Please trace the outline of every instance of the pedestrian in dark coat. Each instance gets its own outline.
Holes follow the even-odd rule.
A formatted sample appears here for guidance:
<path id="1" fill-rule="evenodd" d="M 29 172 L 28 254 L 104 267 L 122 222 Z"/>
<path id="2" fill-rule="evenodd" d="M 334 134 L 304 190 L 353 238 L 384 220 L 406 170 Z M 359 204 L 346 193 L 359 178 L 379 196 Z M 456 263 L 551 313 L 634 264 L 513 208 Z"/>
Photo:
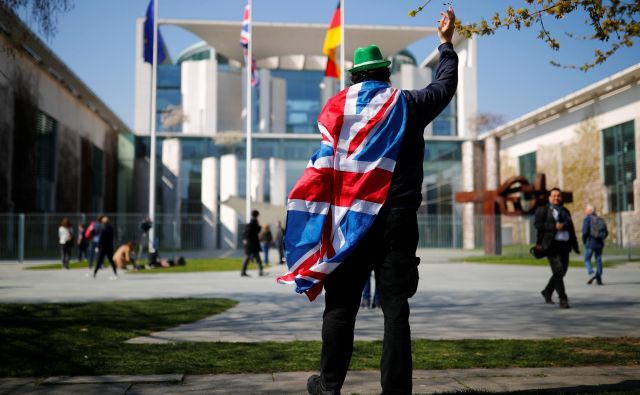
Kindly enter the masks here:
<path id="1" fill-rule="evenodd" d="M 102 216 L 101 223 L 100 234 L 98 238 L 98 249 L 97 260 L 93 275 L 95 279 L 97 272 L 101 269 L 105 256 L 113 269 L 113 276 L 110 277 L 111 280 L 116 280 L 118 279 L 116 266 L 113 260 L 114 250 L 114 227 L 111 225 L 107 216 Z"/>
<path id="2" fill-rule="evenodd" d="M 259 242 L 260 225 L 258 221 L 259 213 L 257 210 L 253 210 L 251 214 L 251 220 L 245 229 L 243 236 L 243 242 L 245 250 L 245 260 L 244 260 L 241 272 L 241 276 L 245 277 L 249 277 L 247 270 L 248 264 L 251 259 L 255 259 L 259 267 L 259 275 L 262 276 L 263 272 L 262 262 L 260 256 L 260 240 Z"/>
<path id="3" fill-rule="evenodd" d="M 563 279 L 567 272 L 569 263 L 569 254 L 572 249 L 579 254 L 579 249 L 574 227 L 569 210 L 562 205 L 562 194 L 559 188 L 553 188 L 550 192 L 548 200 L 549 204 L 544 206 L 538 207 L 535 213 L 534 224 L 537 231 L 537 237 L 538 243 L 546 253 L 552 273 L 547 285 L 541 293 L 547 303 L 553 304 L 552 295 L 554 290 L 558 293 L 561 308 L 570 308 Z"/>

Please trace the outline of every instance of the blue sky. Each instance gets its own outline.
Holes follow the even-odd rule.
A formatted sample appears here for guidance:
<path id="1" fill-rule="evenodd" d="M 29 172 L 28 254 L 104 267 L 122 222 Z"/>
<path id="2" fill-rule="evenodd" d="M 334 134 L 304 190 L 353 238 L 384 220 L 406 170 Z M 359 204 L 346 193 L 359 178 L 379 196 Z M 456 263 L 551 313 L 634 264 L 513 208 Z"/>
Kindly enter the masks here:
<path id="1" fill-rule="evenodd" d="M 493 36 L 480 38 L 478 44 L 478 95 L 479 111 L 501 114 L 508 120 L 515 118 L 574 91 L 640 62 L 639 42 L 632 48 L 622 50 L 608 62 L 586 73 L 576 70 L 558 68 L 549 64 L 550 59 L 566 64 L 580 64 L 591 59 L 594 46 L 588 42 L 566 38 L 564 32 L 587 33 L 583 15 L 575 15 L 561 21 L 546 20 L 546 26 L 557 32 L 562 44 L 560 52 L 552 52 L 543 41 L 536 39 L 537 29 L 521 31 L 502 31 Z M 149 0 L 75 0 L 73 9 L 58 17 L 58 33 L 53 37 L 45 40 L 52 50 L 129 126 L 133 126 L 134 98 L 134 35 L 135 19 L 144 15 Z M 345 0 L 345 18 L 347 24 L 364 24 L 434 26 L 445 1 L 435 0 L 415 18 L 408 17 L 406 13 L 422 4 L 423 0 Z M 328 23 L 336 4 L 337 0 L 253 0 L 254 20 L 275 22 Z M 240 20 L 245 0 L 159 0 L 161 18 L 209 19 L 214 20 Z M 482 17 L 490 18 L 496 11 L 502 11 L 510 4 L 517 8 L 524 0 L 454 0 L 453 5 L 459 18 L 464 22 L 476 21 Z M 200 39 L 177 27 L 163 26 L 160 30 L 174 60 L 182 50 Z M 428 38 L 412 45 L 409 49 L 421 60 L 437 46 L 436 38 Z"/>

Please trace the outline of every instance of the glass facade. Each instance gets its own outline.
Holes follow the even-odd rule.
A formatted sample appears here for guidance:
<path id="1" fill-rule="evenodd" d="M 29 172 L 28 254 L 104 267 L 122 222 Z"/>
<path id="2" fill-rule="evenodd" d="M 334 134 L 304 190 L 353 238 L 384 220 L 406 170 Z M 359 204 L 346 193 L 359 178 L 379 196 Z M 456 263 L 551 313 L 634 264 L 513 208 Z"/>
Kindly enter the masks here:
<path id="1" fill-rule="evenodd" d="M 436 117 L 432 123 L 432 135 L 437 136 L 458 136 L 457 121 L 457 93 L 444 110 Z M 435 68 L 432 68 L 432 80 L 435 80 Z"/>
<path id="2" fill-rule="evenodd" d="M 419 212 L 430 214 L 453 214 L 454 202 L 454 195 L 455 191 L 459 190 L 461 169 L 461 146 L 459 142 L 441 142 L 429 141 L 425 146 L 425 155 L 423 167 L 424 173 L 424 179 L 422 188 L 423 200 Z"/>
<path id="3" fill-rule="evenodd" d="M 286 114 L 286 133 L 315 133 L 317 130 L 317 120 L 322 108 L 320 86 L 324 77 L 324 71 L 302 71 L 280 70 L 272 70 L 272 76 L 276 78 L 282 78 L 286 80 L 287 91 Z"/>
<path id="4" fill-rule="evenodd" d="M 519 163 L 519 175 L 524 176 L 530 184 L 534 184 L 535 178 L 537 165 L 536 158 L 536 152 L 532 152 L 518 157 Z"/>
<path id="5" fill-rule="evenodd" d="M 53 118 L 42 112 L 38 112 L 36 125 L 37 129 L 37 149 L 36 202 L 36 210 L 49 212 L 53 210 L 53 202 L 54 186 L 56 163 L 56 145 L 57 121 Z"/>
<path id="6" fill-rule="evenodd" d="M 169 124 L 163 121 L 163 117 L 169 111 L 174 108 L 180 108 L 182 104 L 181 89 L 181 66 L 172 64 L 159 64 L 157 70 L 156 113 L 156 131 L 182 131 L 182 123 Z"/>
<path id="7" fill-rule="evenodd" d="M 634 207 L 633 182 L 636 178 L 636 162 L 634 121 L 631 121 L 602 130 L 603 144 L 603 154 L 604 182 L 607 187 L 609 208 L 609 211 L 615 212 L 626 211 L 633 211 Z"/>

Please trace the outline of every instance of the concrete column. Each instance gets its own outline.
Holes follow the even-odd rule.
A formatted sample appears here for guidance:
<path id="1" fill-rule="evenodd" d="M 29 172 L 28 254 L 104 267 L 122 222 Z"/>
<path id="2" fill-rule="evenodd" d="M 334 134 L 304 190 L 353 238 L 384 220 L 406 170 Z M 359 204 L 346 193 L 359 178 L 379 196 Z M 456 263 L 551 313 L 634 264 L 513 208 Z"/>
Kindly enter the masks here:
<path id="1" fill-rule="evenodd" d="M 231 196 L 238 197 L 238 158 L 233 154 L 227 154 L 220 157 L 220 201 L 224 202 Z M 220 204 L 220 248 L 227 249 L 236 249 L 238 246 L 237 238 L 238 228 L 238 215 L 231 207 Z"/>
<path id="2" fill-rule="evenodd" d="M 639 214 L 640 212 L 640 117 L 635 119 L 634 127 L 635 131 L 635 150 L 636 178 L 633 183 L 634 209 L 634 213 Z"/>
<path id="3" fill-rule="evenodd" d="M 281 78 L 275 78 L 271 77 L 271 133 L 286 133 L 287 109 L 286 105 L 287 93 L 287 84 L 285 79 Z"/>
<path id="4" fill-rule="evenodd" d="M 163 209 L 165 216 L 163 223 L 163 238 L 160 244 L 160 248 L 181 248 L 181 243 L 180 233 L 181 223 L 181 174 L 180 169 L 182 156 L 180 139 L 165 139 L 162 144 L 162 181 Z"/>
<path id="5" fill-rule="evenodd" d="M 497 189 L 500 183 L 499 143 L 498 137 L 490 136 L 485 141 L 485 153 L 486 183 L 486 190 L 493 190 Z M 533 182 L 533 179 L 528 181 Z"/>
<path id="6" fill-rule="evenodd" d="M 212 249 L 217 247 L 217 233 L 218 211 L 218 159 L 214 157 L 209 157 L 202 160 L 201 197 L 203 221 L 202 235 L 204 248 Z"/>
<path id="7" fill-rule="evenodd" d="M 254 158 L 251 161 L 251 201 L 258 203 L 264 203 L 264 188 L 265 182 L 266 164 L 264 159 Z"/>
<path id="8" fill-rule="evenodd" d="M 284 159 L 276 158 L 269 158 L 270 184 L 270 200 L 272 205 L 284 206 L 287 204 L 286 183 L 286 163 Z"/>
<path id="9" fill-rule="evenodd" d="M 182 109 L 184 116 L 184 120 L 182 123 L 182 131 L 189 133 L 200 134 L 217 133 L 217 62 L 215 56 L 215 52 L 211 49 L 211 58 L 206 60 L 190 61 L 183 62 L 181 66 L 181 81 Z"/>
<path id="10" fill-rule="evenodd" d="M 462 191 L 470 191 L 474 189 L 474 170 L 473 161 L 474 141 L 466 141 L 462 143 Z M 474 203 L 463 203 L 462 214 L 463 236 L 463 249 L 471 249 L 475 248 L 474 210 Z"/>
<path id="11" fill-rule="evenodd" d="M 238 196 L 238 157 L 234 154 L 227 154 L 220 157 L 220 200 L 223 202 L 232 196 Z"/>
<path id="12" fill-rule="evenodd" d="M 324 77 L 320 85 L 320 89 L 321 99 L 322 106 L 324 106 L 329 99 L 337 93 L 338 93 L 339 87 L 336 83 L 336 79 L 328 77 Z"/>
<path id="13" fill-rule="evenodd" d="M 272 133 L 271 120 L 271 80 L 270 82 L 271 71 L 267 69 L 260 69 L 259 72 L 260 87 L 259 94 L 259 113 L 258 132 L 263 133 Z"/>
<path id="14" fill-rule="evenodd" d="M 143 35 L 144 24 L 145 18 L 136 18 L 135 35 L 135 89 L 134 132 L 150 134 L 150 118 L 149 114 L 151 102 L 151 64 L 144 62 L 143 55 L 144 46 Z"/>

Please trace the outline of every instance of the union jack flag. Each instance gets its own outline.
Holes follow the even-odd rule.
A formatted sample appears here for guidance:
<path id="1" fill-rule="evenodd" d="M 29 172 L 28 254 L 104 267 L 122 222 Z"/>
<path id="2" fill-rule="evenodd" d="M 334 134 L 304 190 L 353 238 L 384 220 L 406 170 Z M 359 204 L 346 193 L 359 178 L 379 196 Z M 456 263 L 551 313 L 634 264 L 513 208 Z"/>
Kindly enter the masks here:
<path id="1" fill-rule="evenodd" d="M 285 256 L 289 271 L 277 279 L 280 283 L 295 284 L 297 293 L 305 293 L 312 302 L 322 290 L 324 279 L 349 256 L 369 230 L 386 199 L 406 125 L 406 105 L 403 93 L 385 83 L 376 81 L 368 81 L 350 86 L 330 99 L 319 116 L 318 125 L 322 136 L 321 147 L 312 156 L 303 174 L 289 195 L 285 243 Z"/>
<path id="2" fill-rule="evenodd" d="M 249 44 L 251 40 L 251 36 L 250 29 L 251 20 L 250 16 L 251 8 L 250 4 L 247 4 L 244 9 L 243 16 L 241 31 L 240 36 L 240 44 L 243 49 L 244 53 L 245 63 L 247 66 L 249 63 L 248 54 Z M 257 72 L 256 67 L 255 59 L 253 57 L 250 61 L 251 65 L 251 84 L 254 88 L 258 85 L 259 81 Z"/>

